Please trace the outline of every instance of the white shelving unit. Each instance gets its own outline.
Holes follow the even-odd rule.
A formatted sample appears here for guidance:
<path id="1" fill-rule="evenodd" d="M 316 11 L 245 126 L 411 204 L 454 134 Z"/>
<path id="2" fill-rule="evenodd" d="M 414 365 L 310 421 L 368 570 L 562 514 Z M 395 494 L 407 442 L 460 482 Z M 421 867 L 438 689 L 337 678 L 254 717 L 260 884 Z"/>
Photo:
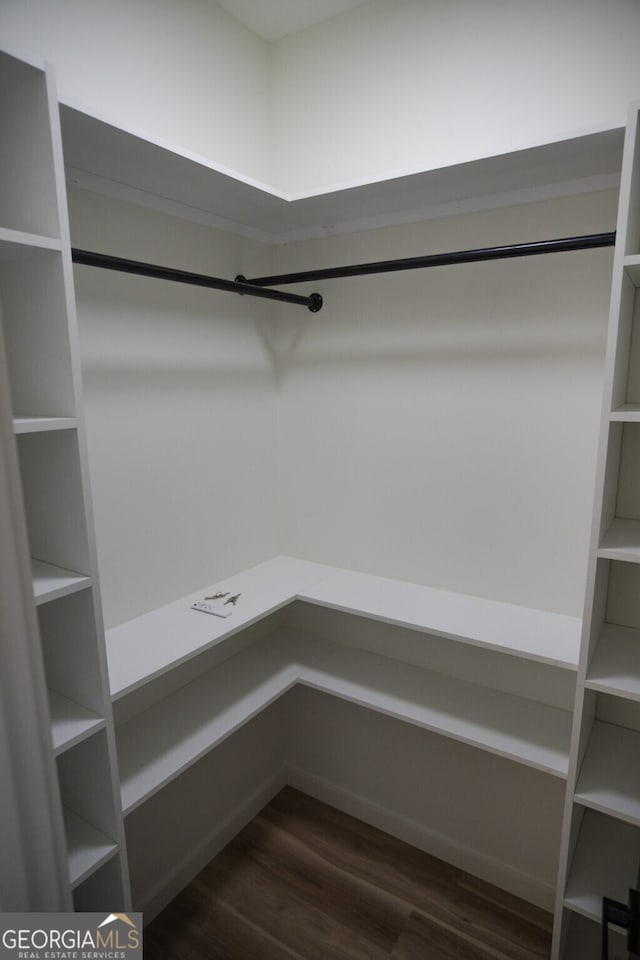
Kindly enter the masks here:
<path id="1" fill-rule="evenodd" d="M 115 760 L 115 748 L 98 591 L 80 397 L 72 272 L 58 109 L 50 71 L 1 52 L 0 57 L 0 290 L 1 333 L 8 367 L 15 454 L 19 465 L 21 488 L 12 508 L 24 513 L 32 565 L 30 590 L 39 625 L 40 657 L 48 690 L 50 741 L 47 746 L 54 756 L 66 838 L 68 887 L 87 910 L 125 909 L 130 902 Z M 105 885 L 94 882 L 98 871 L 112 858 L 118 865 Z"/>
<path id="2" fill-rule="evenodd" d="M 579 620 L 453 594 L 286 557 L 279 557 L 108 631 L 106 639 L 113 698 L 126 713 L 116 729 L 124 815 L 129 817 L 298 683 L 564 780 L 568 777 L 571 711 L 519 695 L 334 641 L 328 636 L 311 636 L 287 624 L 286 608 L 292 604 L 314 610 L 321 606 L 341 615 L 401 626 L 414 632 L 428 649 L 430 640 L 444 637 L 464 647 L 485 647 L 517 662 L 537 659 L 571 677 L 577 669 Z M 241 594 L 230 618 L 220 619 L 191 610 L 192 602 L 217 593 Z M 267 632 L 243 645 L 244 633 L 262 622 Z M 537 643 L 537 632 L 544 623 L 548 635 Z M 217 663 L 207 665 L 206 657 L 215 651 Z M 188 677 L 180 672 L 195 663 Z"/>
<path id="3" fill-rule="evenodd" d="M 630 111 L 625 142 L 613 277 L 599 459 L 584 624 L 574 718 L 571 765 L 564 822 L 553 956 L 565 960 L 599 955 L 603 896 L 627 904 L 629 888 L 638 886 L 640 878 L 640 624 L 640 384 L 640 192 L 640 140 L 637 104 Z M 623 942 L 618 937 L 616 956 L 627 956 Z"/>

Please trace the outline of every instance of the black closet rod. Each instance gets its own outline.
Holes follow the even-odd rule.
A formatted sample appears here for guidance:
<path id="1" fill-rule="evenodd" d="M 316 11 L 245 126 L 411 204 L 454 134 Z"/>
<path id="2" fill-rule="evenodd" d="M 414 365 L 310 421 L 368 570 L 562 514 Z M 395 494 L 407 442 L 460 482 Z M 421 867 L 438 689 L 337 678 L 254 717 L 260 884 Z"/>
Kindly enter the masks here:
<path id="1" fill-rule="evenodd" d="M 237 279 L 245 284 L 263 287 L 278 285 L 415 269 L 473 262 L 495 260 L 558 252 L 563 252 L 609 246 L 613 246 L 615 242 L 615 231 L 553 240 L 484 248 L 392 260 L 372 262 L 339 267 L 247 279 L 241 275 Z"/>
<path id="2" fill-rule="evenodd" d="M 143 276 L 173 281 L 241 294 L 306 306 L 312 312 L 318 312 L 322 306 L 322 297 L 316 293 L 306 296 L 276 290 L 256 288 L 246 283 L 198 274 L 88 251 L 72 248 L 71 254 L 74 263 L 108 269 Z"/>

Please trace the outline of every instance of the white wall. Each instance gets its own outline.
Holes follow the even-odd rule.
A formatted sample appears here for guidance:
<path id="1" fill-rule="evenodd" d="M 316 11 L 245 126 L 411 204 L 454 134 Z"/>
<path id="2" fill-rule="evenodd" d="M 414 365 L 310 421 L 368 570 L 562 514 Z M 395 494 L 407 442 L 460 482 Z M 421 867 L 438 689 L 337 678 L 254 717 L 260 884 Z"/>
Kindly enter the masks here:
<path id="1" fill-rule="evenodd" d="M 640 5 L 634 0 L 554 0 L 553 4 L 524 0 L 372 0 L 352 11 L 276 43 L 272 56 L 274 120 L 272 132 L 272 179 L 292 191 L 313 192 L 339 184 L 388 178 L 398 174 L 454 164 L 566 138 L 604 127 L 624 126 L 628 101 L 640 98 Z"/>
<path id="2" fill-rule="evenodd" d="M 279 427 L 282 552 L 304 558 L 571 615 L 581 616 L 591 516 L 612 251 L 599 250 L 330 281 L 315 285 L 326 299 L 322 312 L 313 318 L 289 317 L 292 354 L 281 363 Z M 295 270 L 610 230 L 615 227 L 616 194 L 608 192 L 297 244 L 279 250 L 280 268 Z"/>
<path id="3" fill-rule="evenodd" d="M 549 910 L 553 908 L 564 791 L 562 780 L 299 685 L 287 697 L 288 709 L 298 722 L 290 722 L 287 749 L 288 783 L 390 833 L 458 867 Z"/>
<path id="4" fill-rule="evenodd" d="M 54 64 L 60 100 L 78 105 L 123 127 L 198 154 L 260 180 L 266 175 L 268 130 L 268 46 L 210 0 L 109 0 L 105 3 L 76 0 L 0 0 L 0 43 L 25 54 L 46 59 Z"/>
<path id="5" fill-rule="evenodd" d="M 61 97 L 107 118 L 289 192 L 316 193 L 339 184 L 388 178 L 397 174 L 454 164 L 624 124 L 628 101 L 640 98 L 640 5 L 634 0 L 563 0 L 543 4 L 530 0 L 376 0 L 276 43 L 267 44 L 237 22 L 211 0 L 110 0 L 102 3 L 77 0 L 1 0 L 0 5 L 0 42 L 54 62 Z"/>
<path id="6" fill-rule="evenodd" d="M 115 624 L 193 591 L 277 553 L 275 428 L 276 406 L 272 360 L 264 337 L 270 328 L 271 303 L 207 290 L 85 267 L 74 268 L 99 566 L 107 626 Z M 266 268 L 265 252 L 259 245 L 76 189 L 69 194 L 72 241 L 75 246 L 224 277 Z"/>

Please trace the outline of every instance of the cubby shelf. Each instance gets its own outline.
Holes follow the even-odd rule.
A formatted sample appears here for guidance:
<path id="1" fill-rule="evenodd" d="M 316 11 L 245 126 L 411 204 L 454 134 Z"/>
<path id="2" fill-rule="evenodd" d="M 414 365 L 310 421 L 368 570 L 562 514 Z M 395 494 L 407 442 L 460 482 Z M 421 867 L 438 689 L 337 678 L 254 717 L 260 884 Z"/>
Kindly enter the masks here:
<path id="1" fill-rule="evenodd" d="M 49 704 L 54 750 L 57 755 L 79 743 L 105 726 L 105 720 L 89 710 L 53 690 L 49 690 Z"/>
<path id="2" fill-rule="evenodd" d="M 0 226 L 0 263 L 4 261 L 10 262 L 31 257 L 45 251 L 61 251 L 61 241 L 56 238 L 38 235 L 10 229 Z"/>
<path id="3" fill-rule="evenodd" d="M 611 412 L 610 419 L 613 422 L 640 422 L 640 403 L 625 403 Z"/>
<path id="4" fill-rule="evenodd" d="M 589 919 L 600 923 L 602 914 L 602 891 L 606 890 L 608 896 L 623 902 L 627 901 L 629 888 L 634 886 L 638 878 L 638 863 L 640 859 L 640 830 L 623 822 L 587 810 L 582 823 L 565 893 L 565 906 Z"/>
<path id="5" fill-rule="evenodd" d="M 37 433 L 64 430 L 76 429 L 77 425 L 77 419 L 70 417 L 43 417 L 14 417 L 13 421 L 15 434 L 18 435 L 29 433 Z"/>
<path id="6" fill-rule="evenodd" d="M 32 559 L 33 589 L 36 604 L 47 602 L 76 592 L 85 589 L 91 585 L 91 578 L 85 575 L 56 566 L 37 559 Z"/>
<path id="7" fill-rule="evenodd" d="M 640 521 L 620 518 L 615 518 L 603 536 L 597 554 L 601 559 L 619 560 L 629 562 L 640 563 Z"/>
<path id="8" fill-rule="evenodd" d="M 66 833 L 70 881 L 72 888 L 81 883 L 107 861 L 117 853 L 118 847 L 115 843 L 67 807 L 63 810 Z"/>
<path id="9" fill-rule="evenodd" d="M 578 780 L 574 798 L 577 803 L 640 827 L 640 765 L 637 760 L 640 753 L 640 732 L 601 721 L 594 721 L 586 752 Z"/>
<path id="10" fill-rule="evenodd" d="M 636 287 L 640 287 L 640 255 L 631 255 L 624 258 L 624 269 L 626 273 L 630 278 Z"/>
<path id="11" fill-rule="evenodd" d="M 640 630 L 613 624 L 604 624 L 594 656 L 588 671 L 585 686 L 589 689 L 640 701 Z"/>

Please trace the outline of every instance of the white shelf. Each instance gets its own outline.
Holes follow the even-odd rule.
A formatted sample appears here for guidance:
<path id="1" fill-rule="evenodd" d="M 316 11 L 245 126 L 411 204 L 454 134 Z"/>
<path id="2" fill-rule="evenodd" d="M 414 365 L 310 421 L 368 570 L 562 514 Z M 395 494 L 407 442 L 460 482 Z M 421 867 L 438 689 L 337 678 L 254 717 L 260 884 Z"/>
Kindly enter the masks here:
<path id="1" fill-rule="evenodd" d="M 631 255 L 624 258 L 624 269 L 636 287 L 640 286 L 640 255 Z"/>
<path id="2" fill-rule="evenodd" d="M 56 566 L 37 559 L 32 559 L 33 592 L 36 604 L 40 604 L 86 589 L 91 583 L 91 578 L 85 575 Z"/>
<path id="3" fill-rule="evenodd" d="M 576 670 L 581 623 L 579 619 L 436 590 L 430 588 L 348 571 L 288 557 L 277 557 L 224 581 L 107 631 L 107 650 L 112 698 L 118 699 L 183 662 L 230 637 L 240 630 L 297 600 L 375 619 L 567 669 Z M 192 602 L 220 591 L 242 594 L 229 619 L 220 619 L 190 610 Z"/>
<path id="4" fill-rule="evenodd" d="M 614 695 L 640 701 L 640 630 L 612 624 L 605 624 L 599 639 L 593 659 L 589 668 L 585 684 L 587 688 Z"/>
<path id="5" fill-rule="evenodd" d="M 54 431 L 75 429 L 77 425 L 76 419 L 71 417 L 13 417 L 14 434 L 38 433 Z"/>
<path id="6" fill-rule="evenodd" d="M 581 828 L 565 894 L 565 906 L 587 918 L 599 923 L 602 915 L 602 901 L 603 895 L 626 903 L 629 889 L 637 885 L 640 860 L 640 832 L 637 828 L 617 820 L 586 810 Z"/>
<path id="7" fill-rule="evenodd" d="M 104 118 L 90 115 L 75 105 L 62 103 L 60 112 L 67 178 L 82 187 L 189 217 L 196 211 L 211 224 L 267 242 L 322 235 L 341 226 L 352 231 L 367 225 L 395 222 L 459 213 L 469 198 L 492 197 L 501 190 L 508 192 L 512 204 L 532 190 L 557 196 L 558 184 L 571 183 L 586 177 L 619 175 L 623 131 L 613 129 L 443 168 L 410 171 L 384 181 L 338 183 L 318 195 L 284 192 L 215 164 L 165 141 L 148 139 L 144 131 L 124 129 Z"/>
<path id="8" fill-rule="evenodd" d="M 562 778 L 567 776 L 571 717 L 568 712 L 450 678 L 378 655 L 342 647 L 289 630 L 278 630 L 118 728 L 117 735 L 123 810 L 128 814 L 298 682 Z"/>
<path id="9" fill-rule="evenodd" d="M 0 226 L 0 262 L 6 261 L 10 262 L 25 259 L 46 251 L 61 251 L 61 241 L 56 238 L 33 234 L 6 228 Z"/>
<path id="10" fill-rule="evenodd" d="M 333 574 L 308 587 L 299 596 L 302 600 L 420 631 L 532 660 L 577 671 L 581 630 L 581 619 L 431 588 L 423 586 L 346 570 L 335 570 Z"/>
<path id="11" fill-rule="evenodd" d="M 640 563 L 640 520 L 615 519 L 602 538 L 598 553 L 598 557 L 605 559 L 619 560 L 629 562 Z"/>
<path id="12" fill-rule="evenodd" d="M 110 685 L 113 699 L 117 699 L 249 626 L 290 603 L 305 584 L 323 576 L 332 569 L 321 565 L 285 557 L 277 557 L 226 580 L 109 630 L 106 635 Z M 223 619 L 193 611 L 190 603 L 218 592 L 225 592 L 240 593 L 240 597 L 229 618 Z"/>
<path id="13" fill-rule="evenodd" d="M 323 654 L 330 646 L 326 642 L 287 631 L 277 632 L 248 648 L 144 713 L 135 717 L 116 729 L 117 737 L 123 812 L 129 813 L 293 686 L 299 678 L 301 670 Z"/>
<path id="14" fill-rule="evenodd" d="M 117 845 L 80 817 L 71 810 L 65 807 L 64 815 L 70 879 L 72 888 L 78 885 L 112 857 L 117 851 Z"/>
<path id="15" fill-rule="evenodd" d="M 613 422 L 640 422 L 640 403 L 625 403 L 611 412 L 610 419 Z"/>
<path id="16" fill-rule="evenodd" d="M 305 668 L 300 678 L 302 683 L 421 727 L 562 778 L 567 778 L 571 722 L 570 712 L 452 678 L 378 655 L 347 647 L 337 647 L 316 666 Z"/>
<path id="17" fill-rule="evenodd" d="M 49 690 L 49 703 L 54 750 L 57 755 L 70 748 L 106 726 L 104 719 L 80 705 L 72 701 L 53 690 Z"/>
<path id="18" fill-rule="evenodd" d="M 640 826 L 640 764 L 638 760 L 640 753 L 640 732 L 596 720 L 593 726 L 576 788 L 575 801 L 600 812 L 611 815 L 634 825 Z"/>

